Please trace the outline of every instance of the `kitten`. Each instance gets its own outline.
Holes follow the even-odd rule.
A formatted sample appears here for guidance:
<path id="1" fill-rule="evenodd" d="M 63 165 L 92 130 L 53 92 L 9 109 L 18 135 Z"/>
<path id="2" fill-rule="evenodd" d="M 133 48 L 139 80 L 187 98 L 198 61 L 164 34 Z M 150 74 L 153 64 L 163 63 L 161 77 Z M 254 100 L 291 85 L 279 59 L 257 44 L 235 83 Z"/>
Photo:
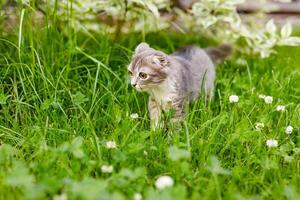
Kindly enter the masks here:
<path id="1" fill-rule="evenodd" d="M 169 111 L 170 109 L 174 109 L 175 113 L 171 121 L 174 122 L 180 121 L 185 115 L 184 108 L 185 103 L 195 100 L 199 95 L 199 93 L 203 93 L 207 99 L 211 99 L 214 93 L 215 69 L 214 63 L 219 60 L 223 59 L 229 55 L 231 50 L 228 46 L 225 45 L 215 48 L 202 49 L 195 46 L 190 46 L 180 49 L 172 54 L 168 55 L 152 48 L 146 43 L 140 43 L 136 48 L 131 62 L 128 67 L 131 78 L 131 84 L 137 91 L 147 91 L 150 95 L 148 105 L 149 113 L 151 121 L 151 127 L 155 128 L 159 126 L 160 118 L 163 111 Z"/>

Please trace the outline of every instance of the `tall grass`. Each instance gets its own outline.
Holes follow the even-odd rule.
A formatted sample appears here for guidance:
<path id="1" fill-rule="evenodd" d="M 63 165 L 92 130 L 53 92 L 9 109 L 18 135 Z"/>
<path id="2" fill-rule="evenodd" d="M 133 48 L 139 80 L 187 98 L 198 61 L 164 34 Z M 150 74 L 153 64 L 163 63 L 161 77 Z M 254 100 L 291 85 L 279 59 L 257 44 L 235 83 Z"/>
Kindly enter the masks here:
<path id="1" fill-rule="evenodd" d="M 202 99 L 190 105 L 187 117 L 181 128 L 172 127 L 151 132 L 147 115 L 147 95 L 133 90 L 128 84 L 127 67 L 134 47 L 144 39 L 141 34 L 135 33 L 113 37 L 103 30 L 98 33 L 83 31 L 75 32 L 69 22 L 62 26 L 54 13 L 46 17 L 43 28 L 32 24 L 32 9 L 20 10 L 20 24 L 11 34 L 2 34 L 0 41 L 0 179 L 0 199 L 51 199 L 61 197 L 66 194 L 69 199 L 132 199 L 135 192 L 148 199 L 299 199 L 300 177 L 299 163 L 300 75 L 300 47 L 279 48 L 277 54 L 268 59 L 262 59 L 240 55 L 218 66 L 215 99 L 206 107 Z M 165 32 L 145 34 L 145 40 L 152 46 L 169 53 L 181 46 L 193 43 L 204 47 L 215 43 L 210 40 L 199 36 Z M 170 175 L 175 181 L 175 185 L 162 191 L 157 190 L 153 184 L 160 175 Z M 263 100 L 258 98 L 259 94 L 271 95 L 274 99 L 273 104 L 265 104 Z M 278 148 L 268 148 L 265 141 L 271 138 L 277 139 L 279 144 Z M 110 164 L 115 168 L 110 175 L 100 171 L 103 164 Z M 117 144 L 117 149 L 106 149 L 105 142 L 113 139 Z M 228 97 L 233 94 L 239 95 L 240 99 L 236 104 L 229 103 Z M 259 131 L 254 128 L 256 122 L 265 122 L 265 128 Z M 290 124 L 295 128 L 291 135 L 285 134 L 285 128 Z M 276 112 L 276 106 L 281 104 L 286 106 L 286 112 Z M 236 63 L 239 57 L 248 62 L 243 65 Z M 138 113 L 139 119 L 130 118 L 131 113 Z"/>

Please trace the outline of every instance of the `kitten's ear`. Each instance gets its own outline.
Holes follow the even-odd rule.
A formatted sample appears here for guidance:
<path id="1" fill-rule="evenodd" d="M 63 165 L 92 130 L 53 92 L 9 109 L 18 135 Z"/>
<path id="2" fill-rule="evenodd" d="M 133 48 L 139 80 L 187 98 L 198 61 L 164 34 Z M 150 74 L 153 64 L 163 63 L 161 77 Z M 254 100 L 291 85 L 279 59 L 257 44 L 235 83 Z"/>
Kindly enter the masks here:
<path id="1" fill-rule="evenodd" d="M 143 42 L 141 43 L 137 46 L 135 50 L 135 54 L 137 54 L 144 51 L 148 49 L 150 49 L 150 47 L 147 43 Z"/>
<path id="2" fill-rule="evenodd" d="M 163 67 L 165 67 L 169 65 L 169 61 L 166 55 L 154 55 L 152 59 L 153 63 L 159 65 Z"/>

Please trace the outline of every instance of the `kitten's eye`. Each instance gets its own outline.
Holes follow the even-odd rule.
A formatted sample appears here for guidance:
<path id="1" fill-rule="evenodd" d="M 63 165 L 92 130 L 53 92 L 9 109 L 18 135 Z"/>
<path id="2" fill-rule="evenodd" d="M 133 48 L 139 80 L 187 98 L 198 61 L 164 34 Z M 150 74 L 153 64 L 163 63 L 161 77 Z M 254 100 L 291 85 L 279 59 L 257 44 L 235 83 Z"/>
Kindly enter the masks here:
<path id="1" fill-rule="evenodd" d="M 128 71 L 129 75 L 132 76 L 134 74 L 130 71 Z"/>
<path id="2" fill-rule="evenodd" d="M 141 79 L 146 79 L 147 78 L 147 74 L 146 74 L 142 72 L 141 73 L 140 71 L 139 76 Z"/>

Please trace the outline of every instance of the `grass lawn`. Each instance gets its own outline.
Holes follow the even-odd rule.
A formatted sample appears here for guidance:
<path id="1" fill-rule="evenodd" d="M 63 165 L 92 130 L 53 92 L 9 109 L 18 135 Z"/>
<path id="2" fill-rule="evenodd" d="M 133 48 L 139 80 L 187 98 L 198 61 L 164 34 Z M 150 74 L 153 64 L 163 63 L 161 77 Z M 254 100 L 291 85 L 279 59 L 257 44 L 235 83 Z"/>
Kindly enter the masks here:
<path id="1" fill-rule="evenodd" d="M 107 34 L 85 33 L 75 32 L 67 27 L 63 31 L 54 26 L 49 26 L 42 29 L 32 27 L 26 14 L 21 29 L 7 35 L 1 34 L 0 43 L 0 199 L 133 199 L 135 193 L 139 193 L 146 199 L 300 199 L 300 138 L 299 134 L 300 118 L 300 47 L 285 47 L 278 49 L 278 53 L 267 59 L 243 56 L 236 56 L 217 67 L 215 100 L 206 106 L 202 99 L 190 105 L 188 115 L 181 129 L 172 127 L 166 130 L 151 131 L 147 114 L 147 94 L 135 92 L 129 84 L 127 68 L 133 50 L 138 43 L 145 40 L 153 47 L 169 53 L 181 46 L 191 44 L 207 46 L 215 43 L 199 36 L 171 33 L 133 34 L 114 37 Z M 161 190 L 155 188 L 155 182 L 161 175 L 168 175 L 174 179 L 174 186 Z M 274 101 L 269 105 L 259 98 L 260 94 L 272 96 Z M 278 147 L 269 148 L 266 144 L 267 139 L 277 139 Z M 117 148 L 109 150 L 106 146 L 106 141 L 116 141 Z M 239 95 L 239 103 L 229 103 L 229 95 Z M 103 165 L 113 165 L 113 173 L 103 173 Z M 289 136 L 284 131 L 289 124 L 295 128 Z M 283 112 L 276 111 L 277 105 L 285 105 L 287 109 Z M 257 122 L 263 122 L 265 126 L 259 130 L 255 128 Z M 139 118 L 133 119 L 129 116 L 133 113 L 138 113 Z M 243 58 L 247 63 L 239 61 Z"/>

